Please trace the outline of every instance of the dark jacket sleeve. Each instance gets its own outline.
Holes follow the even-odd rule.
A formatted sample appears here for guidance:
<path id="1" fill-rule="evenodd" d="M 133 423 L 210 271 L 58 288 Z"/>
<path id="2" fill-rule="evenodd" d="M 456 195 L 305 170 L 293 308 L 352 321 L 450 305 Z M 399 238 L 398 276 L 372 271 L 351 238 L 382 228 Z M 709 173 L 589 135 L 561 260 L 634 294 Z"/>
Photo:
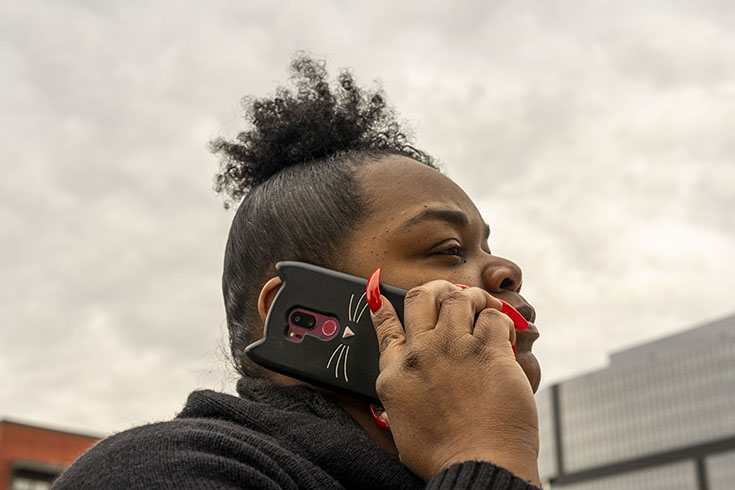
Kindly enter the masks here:
<path id="1" fill-rule="evenodd" d="M 427 483 L 426 490 L 534 490 L 538 490 L 538 487 L 531 485 L 507 470 L 503 468 L 487 462 L 467 461 L 467 462 L 455 464 L 439 473 Z"/>
<path id="2" fill-rule="evenodd" d="M 283 449 L 270 445 L 260 437 L 255 436 L 249 441 L 240 430 L 237 437 L 230 436 L 224 431 L 179 422 L 157 424 L 141 427 L 124 432 L 103 440 L 79 458 L 53 485 L 53 490 L 80 489 L 147 489 L 240 489 L 295 490 L 299 487 L 284 469 Z"/>
<path id="3" fill-rule="evenodd" d="M 305 458 L 264 435 L 222 420 L 216 421 L 178 419 L 174 421 L 134 428 L 103 440 L 80 457 L 54 484 L 53 490 L 73 490 L 202 489 L 220 489 L 225 490 L 246 489 L 282 490 L 344 488 Z M 488 489 L 495 490 L 528 490 L 533 488 L 506 470 L 490 463 L 467 462 L 454 465 L 435 476 L 425 487 L 432 490 Z"/>

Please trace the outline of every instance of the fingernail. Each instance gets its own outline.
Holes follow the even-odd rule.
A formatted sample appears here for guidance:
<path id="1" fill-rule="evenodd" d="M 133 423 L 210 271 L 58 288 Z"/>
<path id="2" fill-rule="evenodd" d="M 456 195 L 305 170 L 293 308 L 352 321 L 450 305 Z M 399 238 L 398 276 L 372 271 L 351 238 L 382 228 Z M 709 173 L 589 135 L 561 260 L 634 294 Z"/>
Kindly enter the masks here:
<path id="1" fill-rule="evenodd" d="M 377 312 L 382 306 L 382 300 L 380 294 L 380 278 L 381 268 L 377 268 L 371 275 L 367 282 L 366 291 L 366 296 L 369 307 L 373 313 Z"/>
<path id="2" fill-rule="evenodd" d="M 514 345 L 512 345 L 512 349 L 514 354 L 514 358 L 515 356 L 517 359 L 517 355 L 516 346 Z"/>
<path id="3" fill-rule="evenodd" d="M 386 430 L 390 430 L 387 425 L 385 421 L 378 415 L 377 410 L 380 408 L 373 404 L 370 404 L 370 408 L 372 417 L 376 424 L 380 426 L 382 429 Z"/>
<path id="4" fill-rule="evenodd" d="M 524 330 L 528 327 L 528 323 L 525 318 L 510 305 L 506 301 L 500 300 L 503 305 L 501 312 L 505 314 L 510 317 L 513 322 L 516 329 L 520 331 Z"/>
<path id="5" fill-rule="evenodd" d="M 455 285 L 455 286 L 460 288 L 461 289 L 466 289 L 469 287 L 467 286 L 462 284 L 454 283 L 452 284 Z"/>

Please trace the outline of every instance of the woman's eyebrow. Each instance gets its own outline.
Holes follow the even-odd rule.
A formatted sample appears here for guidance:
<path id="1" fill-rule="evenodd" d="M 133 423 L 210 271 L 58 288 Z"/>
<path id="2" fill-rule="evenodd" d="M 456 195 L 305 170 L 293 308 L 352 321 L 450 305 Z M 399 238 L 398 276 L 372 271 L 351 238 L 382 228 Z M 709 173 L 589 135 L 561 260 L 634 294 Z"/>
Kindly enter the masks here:
<path id="1" fill-rule="evenodd" d="M 469 217 L 462 211 L 439 209 L 426 209 L 402 223 L 398 228 L 406 228 L 414 226 L 422 222 L 435 220 L 444 221 L 459 227 L 465 227 L 469 226 Z M 490 228 L 488 224 L 484 222 L 484 230 L 485 234 L 484 238 L 487 240 L 490 234 Z"/>
<path id="2" fill-rule="evenodd" d="M 467 216 L 464 212 L 460 211 L 436 209 L 427 209 L 408 219 L 400 225 L 401 228 L 410 227 L 425 221 L 430 221 L 435 220 L 444 221 L 459 226 L 466 226 L 469 224 L 469 220 Z"/>

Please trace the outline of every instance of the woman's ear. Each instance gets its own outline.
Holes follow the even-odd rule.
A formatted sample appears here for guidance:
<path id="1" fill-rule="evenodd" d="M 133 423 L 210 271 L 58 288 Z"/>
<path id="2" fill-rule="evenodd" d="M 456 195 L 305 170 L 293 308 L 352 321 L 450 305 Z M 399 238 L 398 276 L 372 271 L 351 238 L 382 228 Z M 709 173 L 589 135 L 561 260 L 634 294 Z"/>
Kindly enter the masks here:
<path id="1" fill-rule="evenodd" d="M 258 300 L 258 311 L 261 319 L 264 323 L 268 312 L 277 292 L 278 292 L 283 283 L 280 277 L 273 277 L 266 282 L 261 290 Z"/>

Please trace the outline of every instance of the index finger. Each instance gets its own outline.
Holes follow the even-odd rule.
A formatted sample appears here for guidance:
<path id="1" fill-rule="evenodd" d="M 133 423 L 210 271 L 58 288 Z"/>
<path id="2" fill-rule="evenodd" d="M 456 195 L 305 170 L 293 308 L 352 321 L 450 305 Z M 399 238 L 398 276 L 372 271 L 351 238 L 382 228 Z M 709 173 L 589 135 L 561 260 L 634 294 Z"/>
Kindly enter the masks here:
<path id="1" fill-rule="evenodd" d="M 441 304 L 444 299 L 451 294 L 458 291 L 458 287 L 447 281 L 441 280 L 434 280 L 417 287 L 410 289 L 406 294 L 404 301 L 404 322 L 406 329 L 407 338 L 412 340 L 418 335 L 430 330 L 434 329 L 437 323 Z"/>

